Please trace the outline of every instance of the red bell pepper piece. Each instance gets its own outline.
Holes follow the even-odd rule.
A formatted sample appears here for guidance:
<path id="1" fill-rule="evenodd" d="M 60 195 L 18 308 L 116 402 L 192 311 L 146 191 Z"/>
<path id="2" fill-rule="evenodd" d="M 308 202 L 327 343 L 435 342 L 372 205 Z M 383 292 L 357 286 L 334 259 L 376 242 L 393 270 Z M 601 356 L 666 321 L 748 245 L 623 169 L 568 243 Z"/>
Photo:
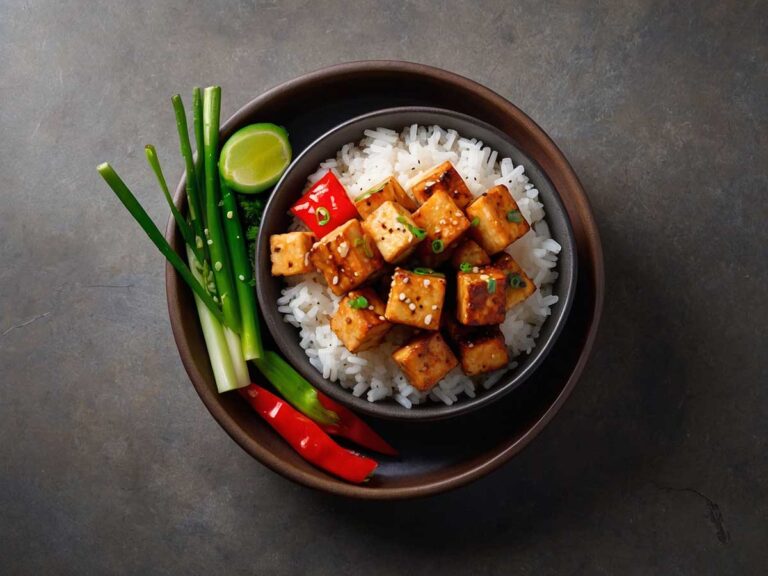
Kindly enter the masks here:
<path id="1" fill-rule="evenodd" d="M 332 172 L 330 170 L 318 181 L 291 207 L 290 212 L 299 218 L 312 230 L 316 237 L 320 239 L 341 225 L 357 216 L 357 211 L 353 204 L 350 200 L 344 187 Z"/>
<path id="2" fill-rule="evenodd" d="M 352 411 L 318 391 L 317 396 L 323 407 L 336 413 L 339 418 L 336 423 L 320 425 L 324 430 L 330 434 L 342 437 L 352 441 L 361 446 L 389 456 L 399 456 L 398 451 L 388 443 L 377 433 Z"/>
<path id="3" fill-rule="evenodd" d="M 355 483 L 362 483 L 370 477 L 378 465 L 376 461 L 345 449 L 337 444 L 315 423 L 284 401 L 260 386 L 253 384 L 240 389 L 240 393 L 280 436 L 288 442 L 304 459 L 318 467 L 347 481 Z"/>

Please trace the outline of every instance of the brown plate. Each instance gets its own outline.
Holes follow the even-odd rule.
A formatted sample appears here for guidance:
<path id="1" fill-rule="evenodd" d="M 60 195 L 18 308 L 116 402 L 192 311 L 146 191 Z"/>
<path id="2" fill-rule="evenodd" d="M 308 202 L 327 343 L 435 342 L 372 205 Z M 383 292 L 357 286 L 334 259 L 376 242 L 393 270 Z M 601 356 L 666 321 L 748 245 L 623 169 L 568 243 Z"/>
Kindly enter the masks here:
<path id="1" fill-rule="evenodd" d="M 415 105 L 447 108 L 475 116 L 505 132 L 546 174 L 562 200 L 572 224 L 579 264 L 578 281 L 572 311 L 562 332 L 546 361 L 525 383 L 493 405 L 478 412 L 430 424 L 370 421 L 401 453 L 399 460 L 382 459 L 380 468 L 369 484 L 357 486 L 335 479 L 303 461 L 235 394 L 217 394 L 191 294 L 171 266 L 166 267 L 167 297 L 172 328 L 182 361 L 197 391 L 210 413 L 240 446 L 264 464 L 288 478 L 314 488 L 351 497 L 374 499 L 406 498 L 437 493 L 466 484 L 497 468 L 527 445 L 555 415 L 573 389 L 589 357 L 602 309 L 604 290 L 603 258 L 598 233 L 585 193 L 566 159 L 547 135 L 523 112 L 494 92 L 466 78 L 428 66 L 396 61 L 372 61 L 344 64 L 317 71 L 281 85 L 252 100 L 222 125 L 222 141 L 244 124 L 265 121 L 286 125 L 296 154 L 329 129 L 354 116 L 380 108 Z M 165 233 L 174 248 L 181 253 L 182 241 L 171 219 Z M 180 206 L 185 203 L 183 178 L 174 196 Z"/>

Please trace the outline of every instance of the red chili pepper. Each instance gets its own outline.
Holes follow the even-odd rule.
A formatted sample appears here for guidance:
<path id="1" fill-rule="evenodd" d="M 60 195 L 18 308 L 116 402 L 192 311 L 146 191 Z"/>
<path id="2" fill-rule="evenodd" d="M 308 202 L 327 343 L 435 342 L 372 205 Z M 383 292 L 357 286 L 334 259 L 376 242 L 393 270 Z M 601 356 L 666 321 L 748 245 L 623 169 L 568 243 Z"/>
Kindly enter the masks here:
<path id="1" fill-rule="evenodd" d="M 273 428 L 285 440 L 307 461 L 322 469 L 343 479 L 355 483 L 362 483 L 370 477 L 378 465 L 376 461 L 345 449 L 334 442 L 318 425 L 272 393 L 257 385 L 252 384 L 247 387 L 240 389 L 240 393 L 251 405 Z"/>
<path id="2" fill-rule="evenodd" d="M 357 211 L 348 196 L 343 186 L 332 172 L 329 171 L 318 181 L 291 207 L 290 212 L 302 220 L 314 233 L 316 237 L 320 239 L 341 225 L 357 216 Z"/>
<path id="3" fill-rule="evenodd" d="M 399 456 L 398 451 L 389 444 L 352 411 L 318 391 L 317 396 L 323 407 L 336 413 L 339 418 L 336 423 L 321 425 L 324 430 L 330 434 L 346 438 L 361 446 L 389 456 Z"/>

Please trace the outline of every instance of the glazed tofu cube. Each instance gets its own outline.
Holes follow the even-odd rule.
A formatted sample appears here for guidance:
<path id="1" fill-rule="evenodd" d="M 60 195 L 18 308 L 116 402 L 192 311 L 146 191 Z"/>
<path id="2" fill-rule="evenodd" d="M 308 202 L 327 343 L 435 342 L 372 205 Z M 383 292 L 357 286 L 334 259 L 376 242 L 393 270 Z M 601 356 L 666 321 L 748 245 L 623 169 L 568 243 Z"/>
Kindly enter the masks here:
<path id="1" fill-rule="evenodd" d="M 384 317 L 385 304 L 373 290 L 369 288 L 351 291 L 342 299 L 337 310 L 331 318 L 331 328 L 347 349 L 353 353 L 369 349 L 379 344 L 392 326 Z"/>
<path id="2" fill-rule="evenodd" d="M 428 258 L 430 254 L 441 254 L 453 247 L 458 240 L 470 226 L 470 222 L 445 191 L 436 191 L 413 215 L 413 221 L 426 232 L 426 238 L 418 250 L 418 255 L 420 259 Z"/>
<path id="3" fill-rule="evenodd" d="M 468 266 L 473 268 L 490 265 L 491 261 L 489 255 L 483 250 L 481 246 L 471 239 L 464 239 L 457 247 L 453 253 L 451 259 L 452 266 L 457 269 Z"/>
<path id="4" fill-rule="evenodd" d="M 439 332 L 432 332 L 418 337 L 394 352 L 392 356 L 403 372 L 411 385 L 421 391 L 428 391 L 458 365 L 458 361 L 453 353 Z"/>
<path id="5" fill-rule="evenodd" d="M 270 257 L 272 266 L 271 271 L 272 276 L 290 276 L 312 272 L 314 270 L 309 259 L 309 254 L 315 239 L 314 235 L 310 232 L 292 232 L 284 234 L 278 234 L 270 236 Z"/>
<path id="6" fill-rule="evenodd" d="M 506 276 L 502 271 L 492 268 L 485 268 L 476 273 L 472 272 L 468 273 L 461 272 L 457 273 L 457 318 L 461 324 L 472 326 L 499 324 L 504 321 L 506 312 Z"/>
<path id="7" fill-rule="evenodd" d="M 490 189 L 469 205 L 466 210 L 468 218 L 476 221 L 477 225 L 472 227 L 471 232 L 472 238 L 480 244 L 486 252 L 492 255 L 502 251 L 510 244 L 528 232 L 530 227 L 520 211 L 517 204 L 508 189 L 503 185 L 497 185 Z"/>
<path id="8" fill-rule="evenodd" d="M 420 204 L 424 203 L 438 191 L 445 192 L 459 208 L 463 208 L 472 201 L 473 196 L 462 178 L 450 162 L 446 161 L 433 169 L 420 178 L 420 180 L 411 187 L 414 197 Z"/>
<path id="9" fill-rule="evenodd" d="M 411 254 L 421 240 L 412 233 L 417 228 L 409 212 L 403 206 L 391 201 L 386 201 L 367 217 L 362 225 L 364 229 L 376 244 L 384 259 L 390 263 L 399 262 Z"/>
<path id="10" fill-rule="evenodd" d="M 359 286 L 372 277 L 382 268 L 384 262 L 375 244 L 363 230 L 358 220 L 350 220 L 338 227 L 314 244 L 310 252 L 310 260 L 316 269 L 322 273 L 333 293 L 339 296 Z"/>
<path id="11" fill-rule="evenodd" d="M 506 309 L 509 310 L 529 297 L 537 289 L 533 282 L 514 259 L 509 254 L 503 253 L 494 259 L 494 267 L 505 273 L 506 277 Z"/>
<path id="12" fill-rule="evenodd" d="M 396 178 L 392 176 L 361 194 L 354 199 L 354 204 L 360 215 L 364 220 L 367 217 L 385 202 L 390 201 L 395 202 L 399 204 L 409 211 L 414 211 L 417 207 L 415 202 L 400 185 Z"/>
<path id="13" fill-rule="evenodd" d="M 455 343 L 462 369 L 467 376 L 474 376 L 503 368 L 509 363 L 509 354 L 502 331 L 497 326 L 477 329 L 465 329 L 457 339 Z"/>
<path id="14" fill-rule="evenodd" d="M 393 275 L 385 313 L 386 319 L 394 323 L 403 324 L 427 330 L 438 330 L 445 298 L 446 284 L 445 277 L 427 274 L 418 274 L 398 267 Z"/>

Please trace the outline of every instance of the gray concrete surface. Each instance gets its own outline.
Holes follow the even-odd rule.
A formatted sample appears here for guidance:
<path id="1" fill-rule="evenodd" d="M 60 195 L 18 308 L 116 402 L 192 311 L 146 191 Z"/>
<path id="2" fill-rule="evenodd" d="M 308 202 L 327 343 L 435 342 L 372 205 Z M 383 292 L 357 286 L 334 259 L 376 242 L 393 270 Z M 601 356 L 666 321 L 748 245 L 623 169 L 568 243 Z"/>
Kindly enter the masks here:
<path id="1" fill-rule="evenodd" d="M 764 2 L 525 2 L 445 3 L 333 2 L 102 2 L 50 0 L 0 3 L 0 489 L 0 573 L 5 574 L 585 574 L 762 574 L 768 564 L 768 365 L 766 361 L 768 221 L 768 5 Z M 155 142 L 173 180 L 180 173 L 168 96 L 208 82 L 223 85 L 225 116 L 265 88 L 325 65 L 353 59 L 389 57 L 446 67 L 486 84 L 521 106 L 559 142 L 589 192 L 602 232 L 608 268 L 606 311 L 594 358 L 567 406 L 533 445 L 501 471 L 463 490 L 423 501 L 384 505 L 347 502 L 294 486 L 250 459 L 210 418 L 189 384 L 175 351 L 166 314 L 161 259 L 116 204 L 93 168 L 108 158 L 141 190 L 152 190 L 141 144 Z M 143 197 L 157 222 L 165 222 L 166 210 L 154 192 Z"/>

